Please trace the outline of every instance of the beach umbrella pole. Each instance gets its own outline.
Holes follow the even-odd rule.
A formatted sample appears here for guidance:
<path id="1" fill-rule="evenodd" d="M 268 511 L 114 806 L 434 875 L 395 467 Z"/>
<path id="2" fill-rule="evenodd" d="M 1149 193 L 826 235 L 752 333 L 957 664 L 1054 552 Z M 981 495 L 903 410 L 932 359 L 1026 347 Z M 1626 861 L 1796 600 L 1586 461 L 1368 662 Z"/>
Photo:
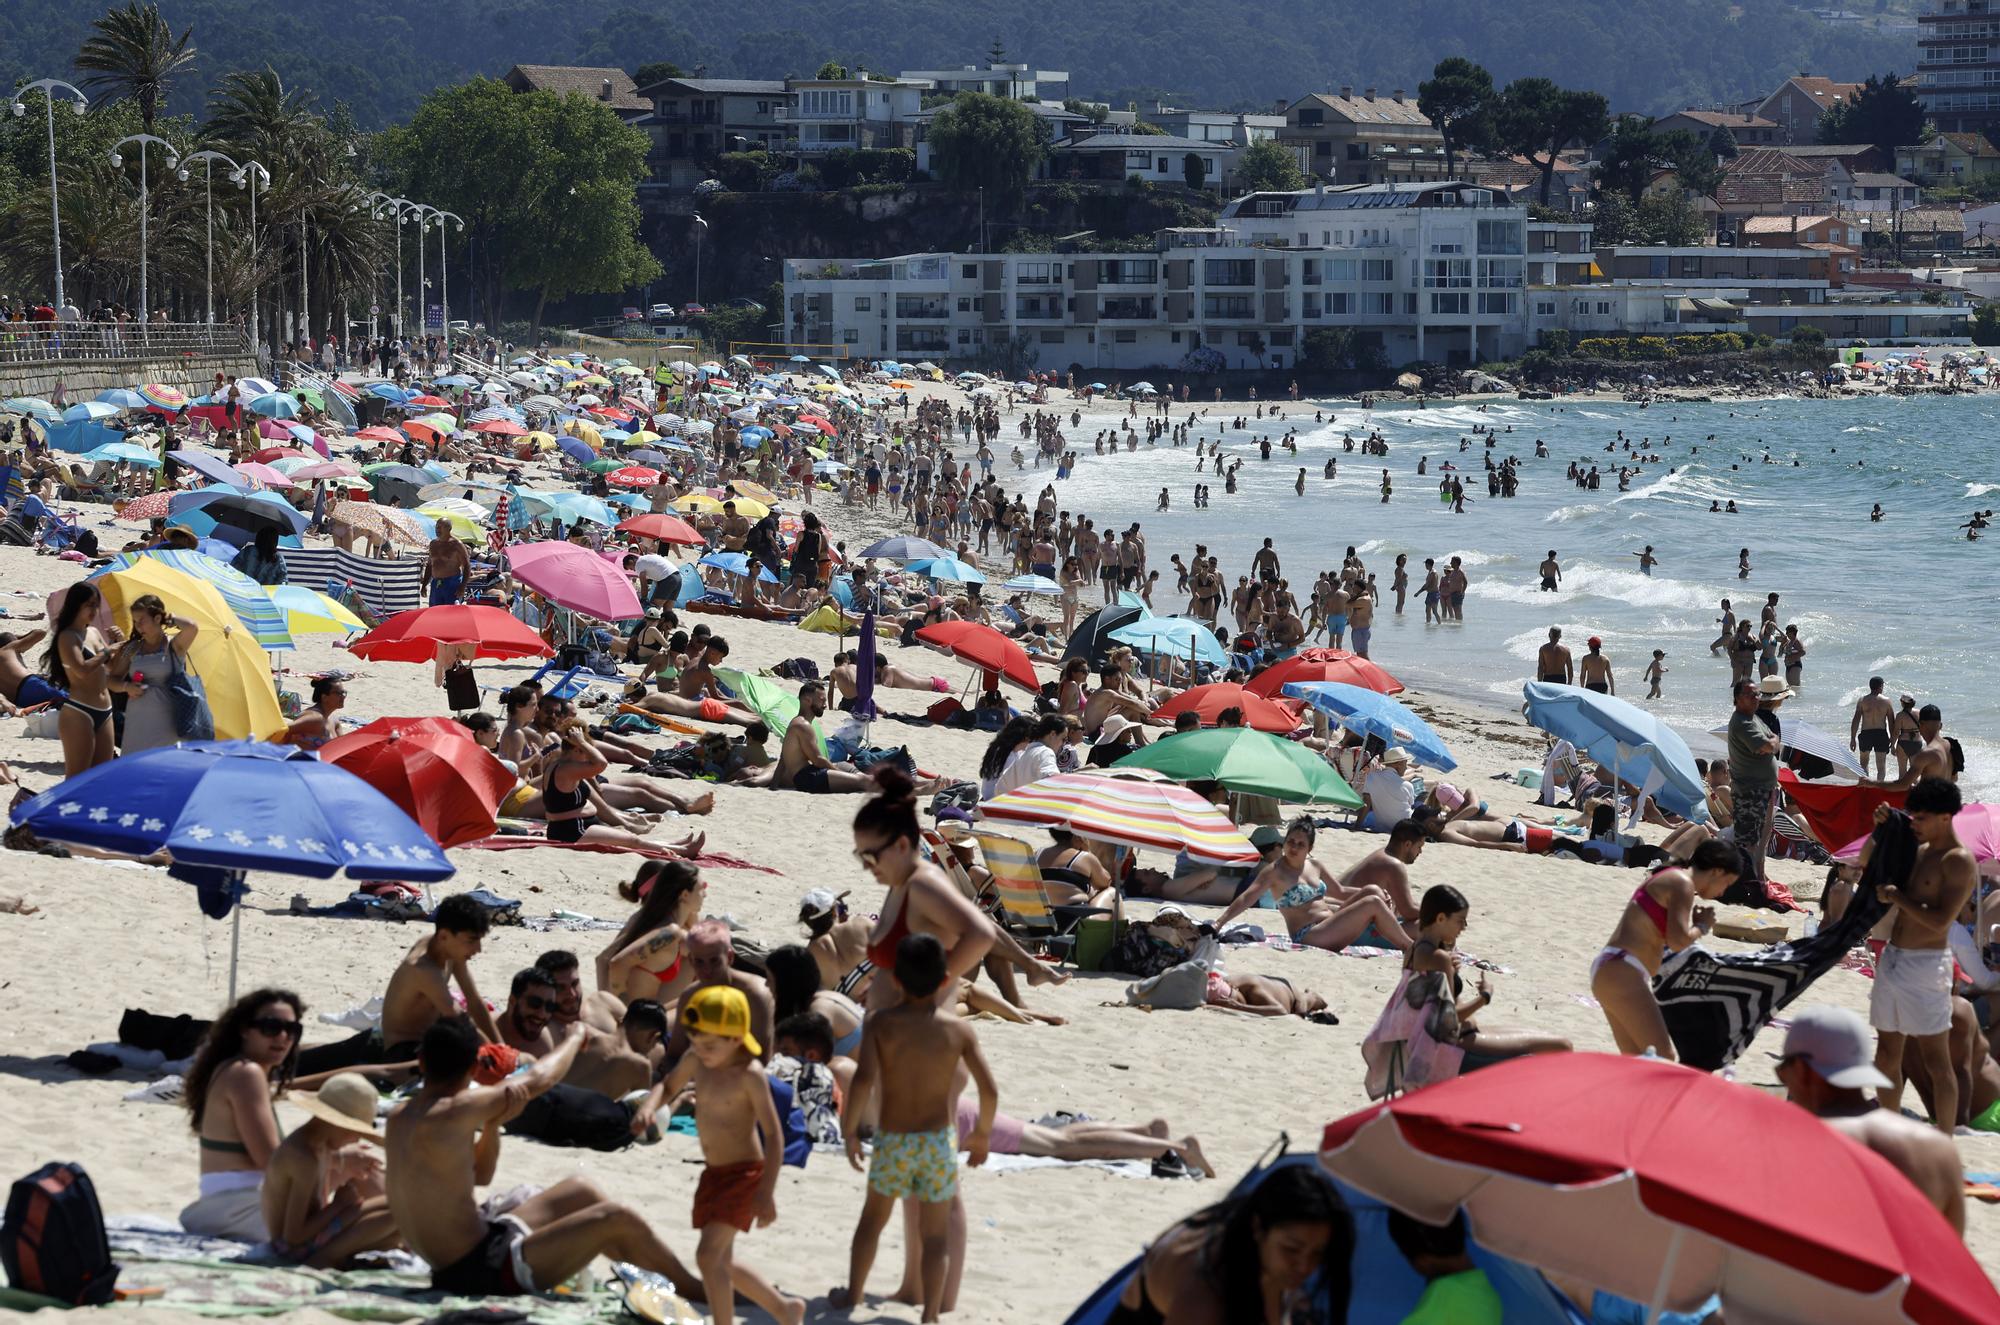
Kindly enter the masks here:
<path id="1" fill-rule="evenodd" d="M 1676 1224 L 1670 1238 L 1658 1281 L 1646 1314 L 1646 1325 L 1656 1325 L 1664 1309 L 1673 1274 L 1686 1233 L 1685 1226 Z"/>
<path id="2" fill-rule="evenodd" d="M 233 1006 L 237 997 L 241 920 L 243 906 L 241 894 L 245 871 L 229 871 L 228 887 L 239 894 L 231 911 L 231 929 L 228 989 L 228 1003 Z"/>

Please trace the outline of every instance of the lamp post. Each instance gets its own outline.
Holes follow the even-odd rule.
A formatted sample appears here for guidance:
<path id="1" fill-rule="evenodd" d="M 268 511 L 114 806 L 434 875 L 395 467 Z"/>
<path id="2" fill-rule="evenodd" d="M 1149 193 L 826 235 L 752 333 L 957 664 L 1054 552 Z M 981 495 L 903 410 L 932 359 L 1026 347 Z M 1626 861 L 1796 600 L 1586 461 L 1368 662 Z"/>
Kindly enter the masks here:
<path id="1" fill-rule="evenodd" d="M 114 144 L 109 158 L 114 168 L 123 168 L 121 149 L 135 142 L 139 147 L 141 211 L 139 303 L 141 327 L 150 321 L 152 310 L 149 298 L 148 273 L 148 233 L 149 191 L 146 154 L 148 146 L 157 145 L 166 154 L 166 166 L 170 171 L 178 167 L 178 156 L 172 144 L 154 135 L 141 133 L 127 136 Z"/>
<path id="2" fill-rule="evenodd" d="M 700 294 L 700 268 L 702 237 L 709 225 L 698 212 L 693 214 L 693 219 L 697 227 L 695 235 L 694 304 L 701 307 Z"/>
<path id="3" fill-rule="evenodd" d="M 205 180 L 206 222 L 206 319 L 209 324 L 214 323 L 213 280 L 213 210 L 212 173 L 214 164 L 219 162 L 230 168 L 233 178 L 241 177 L 242 167 L 224 153 L 209 148 L 183 157 L 177 178 L 186 183 L 190 177 L 189 166 L 198 161 L 203 163 Z"/>
<path id="4" fill-rule="evenodd" d="M 376 192 L 368 195 L 368 201 L 378 209 L 374 213 L 376 219 L 394 219 L 396 226 L 395 235 L 397 292 L 393 327 L 398 338 L 404 336 L 404 289 L 400 242 L 401 232 L 407 210 L 418 205 L 407 199 Z"/>
<path id="5" fill-rule="evenodd" d="M 451 321 L 449 317 L 449 294 L 447 236 L 445 224 L 447 219 L 455 223 L 457 233 L 463 233 L 464 227 L 463 220 L 454 213 L 438 209 L 432 209 L 437 219 L 440 236 L 441 299 L 444 345 L 447 367 L 450 363 L 451 347 Z"/>
<path id="6" fill-rule="evenodd" d="M 26 115 L 26 105 L 17 97 L 29 91 L 41 91 L 45 98 L 49 168 L 51 189 L 52 245 L 54 264 L 54 294 L 58 312 L 66 306 L 60 236 L 59 192 L 56 167 L 53 105 L 58 90 L 72 97 L 73 110 L 79 117 L 87 111 L 88 101 L 82 92 L 69 83 L 54 79 L 42 79 L 27 84 L 18 90 L 11 108 L 16 118 Z"/>
<path id="7" fill-rule="evenodd" d="M 253 160 L 243 163 L 232 176 L 239 187 L 248 190 L 251 255 L 250 331 L 253 355 L 261 351 L 256 213 L 256 197 L 260 189 L 268 190 L 272 181 L 268 171 L 261 163 Z"/>

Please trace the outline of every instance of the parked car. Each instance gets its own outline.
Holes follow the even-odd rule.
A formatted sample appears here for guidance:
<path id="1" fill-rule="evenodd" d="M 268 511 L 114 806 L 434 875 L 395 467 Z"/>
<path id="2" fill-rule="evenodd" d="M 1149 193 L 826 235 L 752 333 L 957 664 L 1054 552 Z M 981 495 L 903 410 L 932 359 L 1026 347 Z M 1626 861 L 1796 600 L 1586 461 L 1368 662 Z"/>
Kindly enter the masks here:
<path id="1" fill-rule="evenodd" d="M 692 303 L 683 307 L 682 312 L 683 316 L 693 316 L 706 314 L 708 311 L 703 305 Z"/>
<path id="2" fill-rule="evenodd" d="M 671 320 L 675 315 L 675 309 L 671 304 L 659 303 L 651 306 L 648 313 L 649 321 Z"/>
<path id="3" fill-rule="evenodd" d="M 734 308 L 746 309 L 761 313 L 765 311 L 764 305 L 754 300 L 744 297 L 738 297 L 728 300 L 726 306 Z"/>

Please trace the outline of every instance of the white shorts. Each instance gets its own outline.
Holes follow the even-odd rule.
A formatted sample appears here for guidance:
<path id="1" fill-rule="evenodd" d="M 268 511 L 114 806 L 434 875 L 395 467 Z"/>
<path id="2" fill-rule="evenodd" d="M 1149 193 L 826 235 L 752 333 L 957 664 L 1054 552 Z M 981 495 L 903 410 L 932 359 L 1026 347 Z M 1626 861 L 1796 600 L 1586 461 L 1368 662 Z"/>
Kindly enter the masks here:
<path id="1" fill-rule="evenodd" d="M 1952 957 L 1947 949 L 1904 949 L 1891 944 L 1885 946 L 1878 960 L 1870 998 L 1870 1024 L 1879 1031 L 1920 1036 L 1938 1035 L 1948 1031 L 1951 1021 Z"/>

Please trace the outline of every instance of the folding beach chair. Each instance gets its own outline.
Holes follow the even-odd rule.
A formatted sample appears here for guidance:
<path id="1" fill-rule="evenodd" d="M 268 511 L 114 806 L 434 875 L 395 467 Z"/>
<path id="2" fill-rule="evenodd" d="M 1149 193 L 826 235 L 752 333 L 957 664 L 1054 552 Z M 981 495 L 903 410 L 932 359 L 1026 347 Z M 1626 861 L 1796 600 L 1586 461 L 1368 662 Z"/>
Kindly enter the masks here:
<path id="1" fill-rule="evenodd" d="M 1117 917 L 1114 908 L 1051 903 L 1032 848 L 1019 839 L 995 833 L 976 832 L 982 855 L 992 878 L 1002 921 L 1025 945 L 1036 944 L 1052 952 L 1073 954 L 1077 940 L 1075 931 L 1084 919 L 1095 916 Z"/>

